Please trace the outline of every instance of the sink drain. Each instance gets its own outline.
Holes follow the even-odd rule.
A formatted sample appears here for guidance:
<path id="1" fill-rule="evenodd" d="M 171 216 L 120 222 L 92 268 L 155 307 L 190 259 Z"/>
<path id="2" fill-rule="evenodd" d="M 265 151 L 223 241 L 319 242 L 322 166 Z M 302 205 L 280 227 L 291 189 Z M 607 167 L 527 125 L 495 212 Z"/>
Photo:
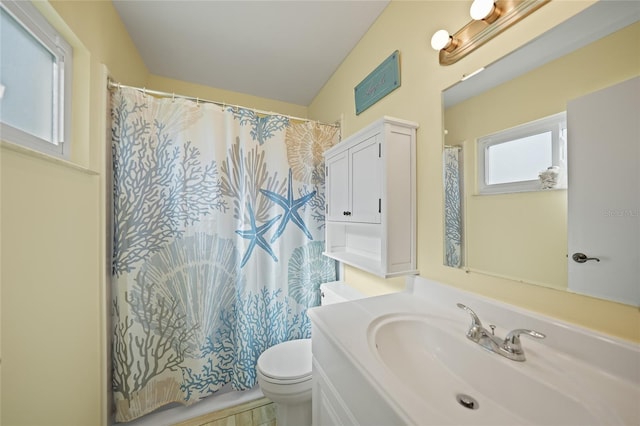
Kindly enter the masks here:
<path id="1" fill-rule="evenodd" d="M 479 404 L 477 400 L 474 398 L 468 395 L 464 394 L 457 394 L 456 397 L 457 402 L 465 408 L 475 410 L 479 408 Z"/>

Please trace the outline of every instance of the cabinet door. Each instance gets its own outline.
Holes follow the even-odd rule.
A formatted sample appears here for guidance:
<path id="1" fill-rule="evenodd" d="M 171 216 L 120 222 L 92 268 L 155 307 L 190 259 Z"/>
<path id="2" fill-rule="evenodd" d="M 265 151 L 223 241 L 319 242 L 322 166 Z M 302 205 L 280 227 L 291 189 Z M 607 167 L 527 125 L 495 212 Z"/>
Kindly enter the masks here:
<path id="1" fill-rule="evenodd" d="M 349 150 L 351 192 L 350 221 L 355 222 L 380 223 L 381 193 L 381 151 L 379 135 L 374 135 Z"/>
<path id="2" fill-rule="evenodd" d="M 348 221 L 349 201 L 349 170 L 348 151 L 344 151 L 326 159 L 325 165 L 327 169 L 326 184 L 326 203 L 327 207 L 326 220 L 333 221 Z"/>
<path id="3" fill-rule="evenodd" d="M 312 402 L 314 398 L 320 400 L 316 405 L 318 411 L 314 413 L 316 417 L 314 421 L 314 425 L 324 426 L 328 425 L 335 426 L 346 425 L 341 420 L 334 407 L 331 403 L 330 399 L 323 387 L 320 387 L 316 393 L 312 398 Z"/>
<path id="4" fill-rule="evenodd" d="M 351 426 L 359 424 L 342 397 L 327 377 L 315 358 L 313 359 L 312 382 L 312 424 L 315 426 Z"/>

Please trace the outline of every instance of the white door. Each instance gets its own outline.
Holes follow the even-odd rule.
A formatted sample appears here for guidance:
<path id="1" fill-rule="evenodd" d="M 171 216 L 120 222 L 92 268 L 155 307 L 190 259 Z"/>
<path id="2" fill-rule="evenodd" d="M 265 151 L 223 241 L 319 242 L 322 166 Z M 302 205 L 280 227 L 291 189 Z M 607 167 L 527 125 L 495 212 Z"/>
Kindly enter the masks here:
<path id="1" fill-rule="evenodd" d="M 369 223 L 380 223 L 381 199 L 381 149 L 377 134 L 351 148 L 349 153 L 350 161 L 351 196 L 351 221 Z"/>
<path id="2" fill-rule="evenodd" d="M 634 305 L 640 305 L 640 76 L 568 102 L 567 111 L 569 188 L 568 193 L 568 285 L 571 291 Z M 582 253 L 588 258 L 598 258 L 585 261 Z"/>
<path id="3" fill-rule="evenodd" d="M 327 205 L 326 220 L 331 221 L 349 221 L 348 212 L 350 208 L 349 197 L 349 166 L 348 151 L 345 150 L 331 157 L 327 158 L 325 164 L 327 168 L 326 183 Z"/>

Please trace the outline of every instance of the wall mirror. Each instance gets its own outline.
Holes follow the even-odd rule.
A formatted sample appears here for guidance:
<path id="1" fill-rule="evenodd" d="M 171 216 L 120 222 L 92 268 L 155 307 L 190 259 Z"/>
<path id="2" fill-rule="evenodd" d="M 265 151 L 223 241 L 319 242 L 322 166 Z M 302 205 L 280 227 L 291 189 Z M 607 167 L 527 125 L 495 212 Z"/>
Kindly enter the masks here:
<path id="1" fill-rule="evenodd" d="M 553 155 L 560 155 L 560 166 L 537 178 L 542 188 L 550 175 L 552 183 L 543 190 L 517 190 L 504 193 L 479 194 L 477 173 L 478 139 L 504 131 L 516 129 L 565 112 L 573 100 L 640 76 L 640 58 L 637 53 L 640 41 L 640 3 L 624 1 L 600 1 L 524 46 L 501 59 L 485 67 L 484 71 L 443 91 L 444 128 L 443 159 L 445 204 L 445 234 L 444 265 L 557 289 L 567 290 L 633 305 L 640 305 L 640 287 L 637 281 L 640 272 L 637 260 L 625 260 L 635 278 L 625 285 L 609 280 L 594 290 L 578 288 L 568 285 L 572 259 L 568 244 L 569 230 L 568 191 L 562 183 L 563 174 L 572 183 L 571 160 L 566 165 L 566 150 L 561 146 Z M 632 204 L 610 209 L 609 213 L 622 215 L 631 226 L 631 233 L 640 241 L 640 211 L 637 199 Z M 620 181 L 637 182 L 631 189 L 638 192 L 638 173 L 637 169 L 629 176 L 620 177 Z M 595 267 L 597 261 L 586 261 L 587 268 Z M 640 158 L 636 139 L 633 151 Z M 566 137 L 566 130 L 560 128 L 560 138 Z M 488 168 L 486 157 L 483 165 Z"/>

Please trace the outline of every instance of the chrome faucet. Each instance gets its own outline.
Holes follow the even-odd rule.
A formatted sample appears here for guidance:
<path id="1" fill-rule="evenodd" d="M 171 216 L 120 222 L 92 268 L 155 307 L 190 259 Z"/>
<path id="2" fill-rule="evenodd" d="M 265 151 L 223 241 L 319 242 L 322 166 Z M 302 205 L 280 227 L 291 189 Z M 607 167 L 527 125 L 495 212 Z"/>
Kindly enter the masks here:
<path id="1" fill-rule="evenodd" d="M 528 335 L 535 338 L 542 339 L 546 337 L 543 333 L 527 329 L 517 329 L 510 331 L 504 339 L 495 336 L 494 332 L 495 326 L 491 325 L 491 333 L 484 328 L 479 318 L 472 309 L 458 302 L 457 307 L 466 311 L 471 315 L 472 322 L 469 329 L 466 334 L 467 338 L 488 350 L 503 356 L 511 360 L 522 362 L 526 360 L 525 354 L 520 341 L 520 335 Z"/>

